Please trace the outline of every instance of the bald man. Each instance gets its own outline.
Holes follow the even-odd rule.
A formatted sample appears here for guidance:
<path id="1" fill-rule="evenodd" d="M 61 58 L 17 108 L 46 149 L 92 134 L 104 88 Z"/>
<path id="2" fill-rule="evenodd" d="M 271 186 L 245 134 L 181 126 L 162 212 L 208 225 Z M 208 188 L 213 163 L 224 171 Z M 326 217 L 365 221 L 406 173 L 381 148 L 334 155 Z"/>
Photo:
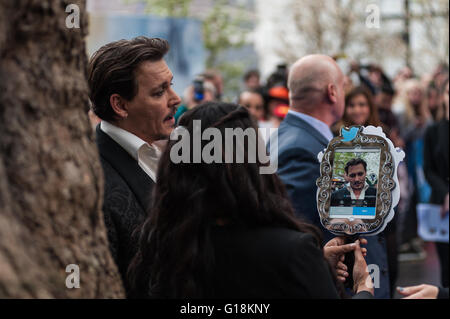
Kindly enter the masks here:
<path id="1" fill-rule="evenodd" d="M 318 226 L 320 222 L 316 207 L 316 180 L 320 174 L 320 165 L 317 159 L 317 154 L 324 149 L 333 137 L 330 127 L 342 117 L 345 105 L 344 76 L 339 67 L 332 58 L 324 55 L 309 55 L 299 60 L 291 67 L 288 80 L 290 108 L 278 131 L 278 174 L 285 184 L 290 195 L 297 215 Z M 274 143 L 270 143 L 271 157 L 275 157 Z"/>
<path id="2" fill-rule="evenodd" d="M 275 143 L 272 136 L 269 144 L 271 160 L 275 161 L 278 154 L 278 174 L 284 183 L 291 199 L 297 216 L 313 224 L 322 230 L 326 242 L 334 236 L 323 228 L 320 221 L 316 203 L 316 194 L 317 190 L 316 181 L 320 174 L 320 164 L 317 158 L 318 153 L 325 149 L 333 136 L 330 127 L 342 117 L 345 105 L 344 74 L 333 59 L 324 55 L 309 55 L 299 60 L 291 67 L 288 80 L 290 108 L 278 131 L 278 152 L 276 152 Z M 380 270 L 380 288 L 375 287 L 375 298 L 389 298 L 389 283 L 385 242 L 376 236 L 368 238 L 368 248 L 367 264 L 377 264 Z"/>

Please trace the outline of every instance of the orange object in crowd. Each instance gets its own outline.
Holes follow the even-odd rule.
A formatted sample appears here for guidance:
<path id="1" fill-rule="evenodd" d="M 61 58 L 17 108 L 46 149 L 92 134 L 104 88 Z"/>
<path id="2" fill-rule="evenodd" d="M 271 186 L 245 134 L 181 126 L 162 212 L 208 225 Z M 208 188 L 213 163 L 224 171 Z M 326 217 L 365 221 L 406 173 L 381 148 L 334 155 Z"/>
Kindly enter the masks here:
<path id="1" fill-rule="evenodd" d="M 272 98 L 276 98 L 284 100 L 289 100 L 289 93 L 288 89 L 282 86 L 279 86 L 269 89 L 269 96 Z"/>
<path id="2" fill-rule="evenodd" d="M 287 105 L 278 105 L 274 110 L 274 116 L 284 119 L 287 114 L 289 110 L 289 106 Z"/>

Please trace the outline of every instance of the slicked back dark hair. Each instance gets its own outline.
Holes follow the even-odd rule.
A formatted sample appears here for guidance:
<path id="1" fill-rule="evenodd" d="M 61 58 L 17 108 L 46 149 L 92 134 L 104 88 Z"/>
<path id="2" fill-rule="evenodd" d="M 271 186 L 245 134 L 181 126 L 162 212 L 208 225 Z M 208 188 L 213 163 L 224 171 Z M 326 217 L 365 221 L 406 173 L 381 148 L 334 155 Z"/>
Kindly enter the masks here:
<path id="1" fill-rule="evenodd" d="M 365 171 L 367 171 L 367 164 L 363 159 L 359 158 L 354 158 L 350 160 L 346 163 L 345 170 L 346 174 L 348 174 L 349 167 L 354 166 L 361 164 L 363 165 Z"/>
<path id="2" fill-rule="evenodd" d="M 130 40 L 119 40 L 105 45 L 93 54 L 90 60 L 88 68 L 88 75 L 89 95 L 94 113 L 100 118 L 107 121 L 114 121 L 117 117 L 110 104 L 110 96 L 113 94 L 118 94 L 123 98 L 129 101 L 133 99 L 138 92 L 138 84 L 136 78 L 136 72 L 141 63 L 147 61 L 155 62 L 161 60 L 169 50 L 170 46 L 166 40 L 157 38 L 150 38 L 141 36 Z"/>

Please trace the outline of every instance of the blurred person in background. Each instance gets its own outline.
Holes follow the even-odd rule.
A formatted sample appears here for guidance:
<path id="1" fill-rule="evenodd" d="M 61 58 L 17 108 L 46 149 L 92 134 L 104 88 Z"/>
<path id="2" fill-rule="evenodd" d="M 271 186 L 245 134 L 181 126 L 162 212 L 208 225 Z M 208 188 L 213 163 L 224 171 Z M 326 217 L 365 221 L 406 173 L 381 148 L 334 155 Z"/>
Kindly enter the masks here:
<path id="1" fill-rule="evenodd" d="M 260 90 L 246 90 L 240 94 L 239 99 L 237 103 L 247 108 L 249 112 L 255 119 L 258 123 L 266 121 L 266 109 L 264 97 Z"/>
<path id="2" fill-rule="evenodd" d="M 428 127 L 425 134 L 424 145 L 424 172 L 427 180 L 431 187 L 430 203 L 438 205 L 441 205 L 441 217 L 443 218 L 449 214 L 449 82 L 448 78 L 443 83 L 440 94 L 440 104 L 443 110 L 444 116 L 441 120 Z M 438 254 L 441 268 L 441 279 L 443 287 L 448 287 L 449 273 L 449 244 L 437 242 L 435 243 Z"/>
<path id="3" fill-rule="evenodd" d="M 244 81 L 245 90 L 250 90 L 248 91 L 257 90 L 261 87 L 260 80 L 260 74 L 258 70 L 250 70 L 246 72 L 243 79 Z"/>
<path id="4" fill-rule="evenodd" d="M 268 139 L 269 140 L 272 128 L 277 128 L 284 117 L 277 117 L 277 113 L 281 106 L 276 106 L 272 114 L 270 116 L 269 110 L 268 103 L 267 105 L 268 97 L 264 93 L 263 88 L 253 90 L 248 90 L 241 93 L 239 97 L 238 104 L 239 104 L 248 108 L 250 113 L 257 121 L 258 127 L 261 128 L 260 132 L 263 139 L 267 144 Z"/>
<path id="5" fill-rule="evenodd" d="M 276 128 L 278 127 L 285 117 L 289 108 L 289 91 L 287 87 L 287 82 L 288 70 L 287 65 L 283 64 L 279 64 L 274 72 L 268 77 L 267 82 L 264 88 L 266 100 L 267 108 L 267 113 L 265 127 Z"/>
<path id="6" fill-rule="evenodd" d="M 268 78 L 266 82 L 266 88 L 269 89 L 273 87 L 283 87 L 287 88 L 288 74 L 288 68 L 286 64 L 279 64 L 276 69 Z"/>
<path id="7" fill-rule="evenodd" d="M 212 82 L 215 88 L 215 100 L 219 102 L 222 98 L 224 91 L 224 85 L 223 78 L 220 72 L 220 71 L 213 69 L 208 69 L 202 74 L 201 75 L 205 80 L 206 81 Z"/>
<path id="8" fill-rule="evenodd" d="M 400 191 L 400 199 L 395 211 L 394 219 L 389 223 L 384 232 L 386 238 L 389 266 L 389 271 L 391 287 L 391 297 L 393 297 L 395 292 L 394 287 L 396 283 L 398 272 L 398 247 L 400 238 L 398 224 L 401 216 L 405 216 L 409 209 L 410 201 L 410 193 L 407 168 L 405 162 L 401 161 L 397 169 L 398 173 Z M 387 137 L 393 142 L 394 146 L 404 149 L 405 145 L 401 135 L 397 117 L 392 111 L 392 105 L 395 94 L 395 92 L 390 82 L 385 82 L 374 98 L 375 105 L 377 106 L 380 121 L 382 124 L 383 130 Z"/>
<path id="9" fill-rule="evenodd" d="M 216 100 L 217 93 L 216 88 L 210 80 L 207 80 L 201 75 L 195 78 L 192 84 L 185 89 L 183 97 L 183 104 L 179 106 L 175 115 L 175 121 L 178 122 L 179 118 L 188 110 L 193 108 L 198 105 L 203 103 Z"/>
<path id="10" fill-rule="evenodd" d="M 419 81 L 415 79 L 412 79 L 405 82 L 399 95 L 394 104 L 397 104 L 398 117 L 401 135 L 406 145 L 406 147 L 414 141 L 423 137 L 426 127 L 432 123 L 431 115 L 427 107 L 425 92 Z"/>
<path id="11" fill-rule="evenodd" d="M 399 123 L 396 115 L 392 111 L 393 100 L 395 95 L 395 92 L 390 82 L 385 82 L 373 99 L 378 112 L 378 116 L 380 121 L 383 125 L 383 130 L 396 147 L 399 147 L 403 149 L 405 145 L 403 140 L 401 137 Z"/>
<path id="12" fill-rule="evenodd" d="M 440 107 L 440 98 L 439 93 L 440 93 L 438 88 L 433 80 L 432 80 L 428 83 L 426 91 L 426 106 L 430 114 L 433 121 L 435 122 L 439 122 L 443 116 L 444 111 L 442 107 Z"/>
<path id="13" fill-rule="evenodd" d="M 345 75 L 344 80 L 344 86 L 345 94 L 347 95 L 355 86 L 352 79 L 349 75 Z"/>
<path id="14" fill-rule="evenodd" d="M 349 75 L 356 74 L 359 81 L 359 86 L 364 86 L 369 90 L 371 94 L 375 96 L 380 90 L 384 84 L 390 81 L 386 74 L 384 72 L 381 67 L 373 64 L 363 65 L 356 61 L 352 61 L 350 64 L 350 68 Z"/>
<path id="15" fill-rule="evenodd" d="M 344 115 L 341 120 L 334 125 L 332 130 L 335 136 L 339 136 L 341 127 L 347 127 L 355 125 L 366 126 L 371 125 L 377 127 L 381 124 L 378 117 L 378 113 L 371 94 L 366 88 L 360 86 L 353 89 L 346 95 Z"/>
<path id="16" fill-rule="evenodd" d="M 423 139 L 426 128 L 432 123 L 431 117 L 426 105 L 426 100 L 425 91 L 418 80 L 414 79 L 408 79 L 402 85 L 399 94 L 396 100 L 401 137 L 404 141 L 406 155 L 405 160 L 407 167 L 411 194 L 408 212 L 399 218 L 400 249 L 400 260 L 403 261 L 424 259 L 426 256 L 422 241 L 418 238 L 417 231 L 417 220 L 416 205 L 419 203 L 427 203 L 431 190 L 424 177 L 423 170 L 424 159 L 423 156 Z"/>
<path id="17" fill-rule="evenodd" d="M 381 67 L 377 65 L 372 64 L 367 67 L 368 71 L 368 79 L 373 86 L 374 87 L 372 93 L 372 94 L 376 94 L 383 84 L 385 76 L 384 72 L 383 72 Z"/>
<path id="18" fill-rule="evenodd" d="M 410 67 L 406 66 L 399 70 L 395 76 L 393 81 L 394 85 L 394 87 L 397 91 L 401 89 L 401 88 L 405 82 L 406 81 L 413 78 L 414 74 L 413 70 Z"/>
<path id="19" fill-rule="evenodd" d="M 268 89 L 267 96 L 267 122 L 265 126 L 268 127 L 277 128 L 281 123 L 285 117 L 289 108 L 289 90 L 285 87 L 281 85 L 277 85 Z"/>
<path id="20" fill-rule="evenodd" d="M 439 64 L 436 69 L 433 73 L 433 80 L 436 84 L 436 87 L 441 89 L 447 79 L 449 75 L 449 69 L 448 62 L 443 62 Z"/>

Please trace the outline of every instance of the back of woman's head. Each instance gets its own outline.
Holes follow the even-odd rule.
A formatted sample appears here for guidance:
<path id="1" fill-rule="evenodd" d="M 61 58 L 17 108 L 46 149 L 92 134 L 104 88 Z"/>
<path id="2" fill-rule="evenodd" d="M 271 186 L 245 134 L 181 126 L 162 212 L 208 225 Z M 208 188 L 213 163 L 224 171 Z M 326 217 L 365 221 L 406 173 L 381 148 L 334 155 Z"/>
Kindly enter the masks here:
<path id="1" fill-rule="evenodd" d="M 194 214 L 202 214 L 203 222 L 212 222 L 219 218 L 254 225 L 267 208 L 267 202 L 271 203 L 271 197 L 267 198 L 264 193 L 268 191 L 279 196 L 284 195 L 282 185 L 273 175 L 267 176 L 258 174 L 261 165 L 253 152 L 264 146 L 263 142 L 258 140 L 257 128 L 246 108 L 233 104 L 212 102 L 201 105 L 186 113 L 180 119 L 179 126 L 187 134 L 169 142 L 166 152 L 162 156 L 158 174 L 158 183 L 155 198 L 158 202 L 158 194 L 168 194 L 169 203 L 182 205 L 185 209 L 195 205 Z M 174 223 L 177 219 L 192 218 L 192 212 L 183 217 L 183 212 L 177 212 L 175 217 L 169 220 Z M 249 134 L 243 140 L 232 136 L 232 132 Z M 185 159 L 179 163 L 173 158 L 177 155 Z M 256 215 L 247 220 L 247 213 L 251 214 L 258 211 Z M 182 142 L 187 148 L 178 150 Z M 210 131 L 212 135 L 207 140 L 202 138 L 207 136 Z"/>
<path id="2" fill-rule="evenodd" d="M 160 160 L 157 183 L 153 195 L 153 205 L 141 231 L 140 248 L 129 270 L 131 285 L 135 296 L 147 295 L 161 297 L 201 297 L 210 294 L 213 288 L 210 280 L 214 265 L 214 252 L 210 235 L 211 230 L 218 221 L 231 226 L 238 227 L 276 226 L 314 233 L 320 244 L 320 235 L 314 227 L 301 223 L 294 218 L 293 210 L 281 182 L 275 174 L 260 174 L 259 169 L 263 164 L 250 153 L 263 141 L 257 138 L 257 128 L 246 108 L 233 104 L 213 102 L 198 106 L 182 115 L 179 121 L 179 127 L 174 132 Z M 232 142 L 229 135 L 233 130 L 237 133 L 245 131 L 250 137 L 242 141 L 234 140 L 233 147 L 229 147 Z M 207 134 L 210 140 L 205 140 Z"/>

